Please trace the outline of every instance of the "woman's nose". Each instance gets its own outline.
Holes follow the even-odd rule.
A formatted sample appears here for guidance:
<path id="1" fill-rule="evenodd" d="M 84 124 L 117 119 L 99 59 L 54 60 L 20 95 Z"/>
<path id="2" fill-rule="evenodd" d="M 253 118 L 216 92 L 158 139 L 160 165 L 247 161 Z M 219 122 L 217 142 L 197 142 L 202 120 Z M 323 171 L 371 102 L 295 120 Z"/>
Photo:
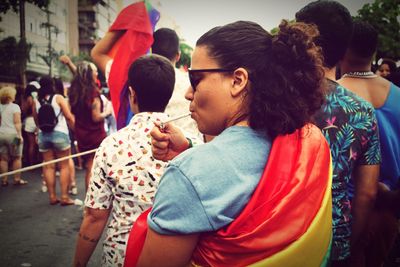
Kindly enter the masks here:
<path id="1" fill-rule="evenodd" d="M 187 90 L 185 94 L 185 98 L 190 101 L 194 100 L 193 99 L 193 95 L 194 91 L 192 87 L 190 85 L 187 89 Z"/>

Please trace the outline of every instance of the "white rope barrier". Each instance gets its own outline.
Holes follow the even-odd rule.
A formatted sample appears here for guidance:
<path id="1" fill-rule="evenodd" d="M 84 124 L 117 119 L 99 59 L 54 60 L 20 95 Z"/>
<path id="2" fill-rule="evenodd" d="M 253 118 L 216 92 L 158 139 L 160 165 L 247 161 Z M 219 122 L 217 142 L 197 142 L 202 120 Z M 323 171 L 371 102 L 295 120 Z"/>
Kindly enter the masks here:
<path id="1" fill-rule="evenodd" d="M 34 165 L 23 168 L 16 170 L 0 174 L 0 178 L 5 176 L 12 175 L 16 173 L 23 172 L 38 168 L 43 166 L 46 165 L 59 162 L 68 159 L 88 154 L 93 153 L 98 149 L 94 149 L 92 150 L 91 150 L 75 154 L 60 158 Z M 191 115 L 191 113 L 185 113 L 187 114 L 180 115 L 173 118 L 171 118 L 161 123 L 160 128 L 163 129 L 166 123 L 168 123 L 187 117 Z"/>
<path id="2" fill-rule="evenodd" d="M 97 149 L 92 149 L 94 150 L 90 150 L 75 154 L 71 155 L 61 158 L 55 159 L 50 161 L 42 162 L 42 163 L 26 167 L 16 170 L 0 174 L 0 178 L 6 176 L 15 174 L 21 172 L 23 172 L 35 169 L 46 165 L 55 163 L 69 159 L 89 154 L 96 152 Z"/>

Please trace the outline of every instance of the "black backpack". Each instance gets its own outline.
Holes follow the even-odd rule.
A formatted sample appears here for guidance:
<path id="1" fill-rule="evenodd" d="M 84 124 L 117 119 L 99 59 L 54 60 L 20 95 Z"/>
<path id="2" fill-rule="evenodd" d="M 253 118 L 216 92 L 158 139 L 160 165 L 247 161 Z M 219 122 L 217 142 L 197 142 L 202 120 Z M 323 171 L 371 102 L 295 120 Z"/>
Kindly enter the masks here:
<path id="1" fill-rule="evenodd" d="M 53 131 L 58 122 L 58 116 L 59 116 L 61 112 L 56 116 L 53 106 L 51 104 L 54 95 L 51 95 L 49 99 L 50 100 L 43 99 L 39 101 L 41 105 L 38 111 L 38 126 L 40 130 L 46 133 L 51 132 Z"/>

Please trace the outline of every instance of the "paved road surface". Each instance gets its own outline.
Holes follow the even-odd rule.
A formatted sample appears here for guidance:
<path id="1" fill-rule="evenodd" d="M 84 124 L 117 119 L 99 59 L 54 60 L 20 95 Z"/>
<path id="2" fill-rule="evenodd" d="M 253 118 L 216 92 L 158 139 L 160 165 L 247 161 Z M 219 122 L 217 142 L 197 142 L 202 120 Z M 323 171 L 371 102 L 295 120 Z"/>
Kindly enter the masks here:
<path id="1" fill-rule="evenodd" d="M 22 177 L 30 182 L 25 186 L 14 186 L 11 184 L 7 187 L 0 187 L 0 267 L 17 267 L 21 266 L 30 267 L 67 267 L 72 266 L 72 261 L 74 253 L 76 238 L 82 219 L 82 208 L 79 206 L 50 206 L 48 203 L 48 194 L 41 192 L 41 178 L 39 170 L 24 173 Z M 384 267 L 396 267 L 400 266 L 400 237 L 395 248 L 392 252 L 391 259 Z M 75 197 L 82 200 L 84 199 L 84 171 L 77 171 L 77 179 L 79 194 Z M 88 266 L 100 266 L 101 258 L 101 242 L 100 240 Z M 59 184 L 57 180 L 57 190 L 59 190 Z"/>
<path id="2" fill-rule="evenodd" d="M 24 186 L 13 186 L 11 182 L 7 187 L 0 187 L 0 267 L 11 267 L 26 266 L 39 267 L 67 267 L 72 266 L 72 262 L 75 246 L 77 234 L 82 220 L 82 206 L 52 206 L 48 204 L 48 194 L 41 192 L 41 174 L 39 170 L 23 173 L 23 178 L 28 180 L 29 184 Z M 78 195 L 72 197 L 84 200 L 84 171 L 77 171 Z M 101 258 L 101 243 L 99 242 L 88 266 L 100 266 Z M 57 178 L 57 191 L 59 191 L 59 182 Z M 10 182 L 12 178 L 8 177 Z"/>

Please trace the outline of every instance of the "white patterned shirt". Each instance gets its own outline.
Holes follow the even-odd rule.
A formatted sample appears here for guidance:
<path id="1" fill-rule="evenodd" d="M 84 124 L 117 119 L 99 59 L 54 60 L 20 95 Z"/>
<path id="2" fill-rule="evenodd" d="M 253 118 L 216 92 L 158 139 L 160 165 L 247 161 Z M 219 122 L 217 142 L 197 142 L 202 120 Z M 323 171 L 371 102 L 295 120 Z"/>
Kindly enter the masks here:
<path id="1" fill-rule="evenodd" d="M 95 155 L 91 178 L 85 201 L 85 206 L 94 209 L 111 209 L 111 217 L 103 247 L 103 253 L 102 266 L 122 266 L 124 261 L 126 245 L 131 228 L 138 216 L 152 205 L 154 196 L 165 167 L 167 163 L 152 158 L 150 133 L 155 121 L 165 121 L 168 116 L 164 113 L 155 113 L 143 112 L 135 115 L 127 126 L 103 140 Z"/>

